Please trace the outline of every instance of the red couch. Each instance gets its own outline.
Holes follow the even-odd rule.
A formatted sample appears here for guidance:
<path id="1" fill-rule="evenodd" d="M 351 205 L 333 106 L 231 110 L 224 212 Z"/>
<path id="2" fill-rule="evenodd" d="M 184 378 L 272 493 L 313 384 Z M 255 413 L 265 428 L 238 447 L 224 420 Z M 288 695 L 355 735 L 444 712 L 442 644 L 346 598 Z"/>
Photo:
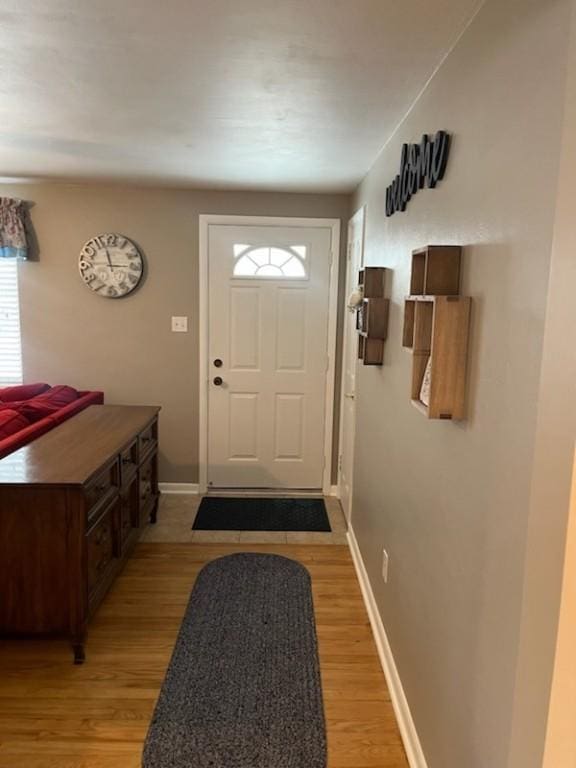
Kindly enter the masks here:
<path id="1" fill-rule="evenodd" d="M 2 388 L 0 392 L 0 459 L 35 439 L 90 405 L 104 403 L 104 393 L 99 391 L 79 391 L 64 385 L 52 386 L 43 383 Z"/>

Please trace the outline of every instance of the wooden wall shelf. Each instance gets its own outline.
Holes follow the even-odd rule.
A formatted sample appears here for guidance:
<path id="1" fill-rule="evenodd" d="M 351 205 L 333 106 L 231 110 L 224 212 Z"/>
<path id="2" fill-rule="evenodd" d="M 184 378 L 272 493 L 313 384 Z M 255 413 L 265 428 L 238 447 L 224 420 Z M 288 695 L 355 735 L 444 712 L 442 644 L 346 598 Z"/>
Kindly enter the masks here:
<path id="1" fill-rule="evenodd" d="M 465 395 L 468 337 L 471 303 L 471 298 L 458 296 L 460 268 L 460 246 L 429 246 L 413 253 L 411 284 L 412 294 L 405 299 L 403 346 L 412 349 L 413 359 L 411 389 L 411 400 L 414 406 L 430 419 L 449 419 L 460 420 L 465 417 Z M 423 382 L 427 376 L 429 384 L 427 394 L 423 391 Z M 430 288 L 436 289 L 438 293 L 431 293 Z"/>
<path id="2" fill-rule="evenodd" d="M 384 343 L 387 335 L 389 300 L 384 297 L 386 268 L 380 267 L 367 267 L 359 272 L 359 284 L 363 289 L 364 298 L 361 307 L 357 310 L 356 327 L 359 335 L 358 352 L 358 358 L 362 360 L 364 365 L 383 365 Z"/>
<path id="3" fill-rule="evenodd" d="M 410 289 L 410 295 L 459 295 L 461 246 L 440 246 L 430 245 L 412 252 L 412 265 Z"/>

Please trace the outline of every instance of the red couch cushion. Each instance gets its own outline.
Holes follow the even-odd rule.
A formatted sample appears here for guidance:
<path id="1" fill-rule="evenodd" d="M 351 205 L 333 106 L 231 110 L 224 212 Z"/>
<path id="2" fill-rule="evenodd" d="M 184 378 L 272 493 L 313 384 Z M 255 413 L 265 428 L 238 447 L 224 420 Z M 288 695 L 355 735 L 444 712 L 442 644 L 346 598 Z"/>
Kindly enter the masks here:
<path id="1" fill-rule="evenodd" d="M 36 383 L 32 384 L 18 385 L 0 389 L 0 402 L 8 403 L 27 400 L 40 395 L 50 389 L 50 385 L 45 383 Z"/>
<path id="2" fill-rule="evenodd" d="M 42 394 L 35 398 L 36 400 L 47 401 L 59 407 L 60 408 L 75 400 L 80 396 L 78 391 L 72 387 L 65 385 L 58 385 L 51 388 Z"/>
<path id="3" fill-rule="evenodd" d="M 0 440 L 8 437 L 24 429 L 29 426 L 28 420 L 21 414 L 13 410 L 6 409 L 0 412 Z"/>
<path id="4" fill-rule="evenodd" d="M 77 400 L 71 402 L 52 414 L 50 418 L 54 426 L 66 420 L 76 413 L 86 408 L 90 405 L 103 403 L 103 393 L 97 392 L 78 392 L 79 396 Z"/>
<path id="5" fill-rule="evenodd" d="M 32 423 L 55 413 L 70 403 L 78 399 L 79 395 L 77 391 L 73 388 L 65 385 L 59 385 L 49 389 L 42 394 L 30 400 L 24 401 L 14 405 L 16 410 Z"/>
<path id="6" fill-rule="evenodd" d="M 77 400 L 71 402 L 52 414 L 3 439 L 0 439 L 0 459 L 21 448 L 53 428 L 59 423 L 68 419 L 76 413 L 93 404 L 104 404 L 104 393 L 100 391 L 79 391 Z"/>

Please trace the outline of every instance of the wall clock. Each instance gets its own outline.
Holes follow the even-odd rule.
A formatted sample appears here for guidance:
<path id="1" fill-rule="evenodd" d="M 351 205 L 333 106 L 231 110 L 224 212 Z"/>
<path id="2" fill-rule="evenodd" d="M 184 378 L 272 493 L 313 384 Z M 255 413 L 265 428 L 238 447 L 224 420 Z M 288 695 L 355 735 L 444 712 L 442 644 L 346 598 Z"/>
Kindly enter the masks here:
<path id="1" fill-rule="evenodd" d="M 104 233 L 90 239 L 83 247 L 79 257 L 79 269 L 82 280 L 94 293 L 107 298 L 121 298 L 133 292 L 142 279 L 144 266 L 142 254 L 136 245 L 129 238 L 117 233 Z"/>

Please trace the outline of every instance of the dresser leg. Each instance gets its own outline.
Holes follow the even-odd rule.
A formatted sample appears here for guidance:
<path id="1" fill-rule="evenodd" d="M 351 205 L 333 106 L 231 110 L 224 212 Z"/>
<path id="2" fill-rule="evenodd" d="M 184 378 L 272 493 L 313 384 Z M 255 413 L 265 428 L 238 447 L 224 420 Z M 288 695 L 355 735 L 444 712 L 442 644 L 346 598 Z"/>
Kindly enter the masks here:
<path id="1" fill-rule="evenodd" d="M 83 641 L 81 642 L 73 642 L 72 646 L 74 657 L 74 664 L 79 665 L 83 664 L 85 660 L 85 652 L 84 645 Z"/>
<path id="2" fill-rule="evenodd" d="M 159 500 L 157 499 L 152 510 L 150 514 L 150 523 L 152 524 L 156 524 L 157 520 L 157 515 L 159 503 Z"/>

